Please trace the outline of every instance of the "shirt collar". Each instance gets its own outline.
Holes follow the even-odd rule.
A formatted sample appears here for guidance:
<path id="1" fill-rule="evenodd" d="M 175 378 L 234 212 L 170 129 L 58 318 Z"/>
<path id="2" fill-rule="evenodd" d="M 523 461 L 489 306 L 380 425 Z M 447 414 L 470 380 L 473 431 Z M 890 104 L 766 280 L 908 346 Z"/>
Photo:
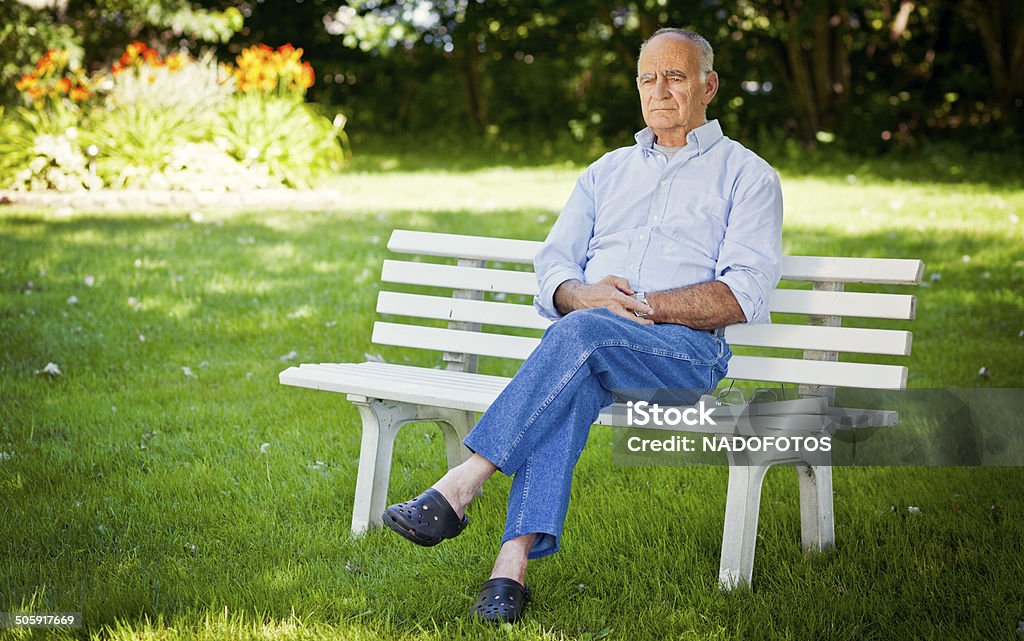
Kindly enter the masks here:
<path id="1" fill-rule="evenodd" d="M 708 150 L 723 137 L 723 132 L 717 119 L 713 119 L 690 131 L 687 136 L 687 146 L 696 145 L 696 155 L 704 154 Z M 646 127 L 635 134 L 635 139 L 639 146 L 647 153 L 652 150 L 655 139 L 655 135 L 650 127 Z"/>

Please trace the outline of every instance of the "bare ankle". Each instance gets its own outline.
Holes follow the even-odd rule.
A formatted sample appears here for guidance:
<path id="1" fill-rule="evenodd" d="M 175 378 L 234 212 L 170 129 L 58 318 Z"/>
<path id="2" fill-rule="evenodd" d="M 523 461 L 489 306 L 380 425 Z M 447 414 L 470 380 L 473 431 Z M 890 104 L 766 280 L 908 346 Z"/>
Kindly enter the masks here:
<path id="1" fill-rule="evenodd" d="M 505 542 L 502 546 L 496 559 L 490 578 L 497 578 L 501 577 L 513 579 L 521 584 L 525 584 L 525 576 L 527 568 L 529 554 L 537 537 L 537 533 L 517 537 Z"/>
<path id="2" fill-rule="evenodd" d="M 486 459 L 475 454 L 461 464 L 449 470 L 433 487 L 441 492 L 460 516 L 476 496 L 486 479 L 490 477 L 497 468 Z"/>

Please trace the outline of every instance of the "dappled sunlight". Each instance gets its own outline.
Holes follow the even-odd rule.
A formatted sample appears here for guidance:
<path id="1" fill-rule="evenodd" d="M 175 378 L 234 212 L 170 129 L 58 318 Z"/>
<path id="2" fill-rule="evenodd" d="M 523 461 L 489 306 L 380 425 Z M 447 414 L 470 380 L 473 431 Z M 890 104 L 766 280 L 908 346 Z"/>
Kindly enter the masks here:
<path id="1" fill-rule="evenodd" d="M 253 295 L 266 295 L 273 291 L 271 284 L 265 280 L 249 278 L 244 275 L 225 273 L 218 273 L 210 276 L 203 281 L 203 292 L 210 294 L 242 293 Z"/>
<path id="2" fill-rule="evenodd" d="M 379 192 L 340 210 L 310 212 L 270 211 L 73 214 L 0 210 L 0 307 L 5 349 L 0 371 L 4 399 L 0 419 L 0 484 L 15 506 L 46 500 L 47 513 L 15 508 L 5 535 L 22 553 L 5 572 L 8 593 L 29 594 L 40 583 L 62 586 L 61 600 L 81 604 L 90 638 L 105 639 L 474 638 L 482 632 L 463 617 L 475 581 L 485 576 L 503 517 L 505 478 L 476 505 L 467 545 L 436 549 L 428 556 L 384 532 L 357 539 L 347 535 L 360 442 L 358 412 L 340 396 L 281 387 L 277 375 L 292 364 L 377 359 L 432 367 L 442 362 L 440 354 L 370 344 L 378 288 L 403 290 L 404 286 L 379 285 L 381 267 L 393 228 L 542 240 L 573 183 L 574 171 L 551 177 L 504 169 L 486 179 L 507 185 L 489 196 L 502 204 L 487 212 L 474 201 L 487 195 L 460 176 L 423 173 L 423 193 L 404 196 L 404 177 L 376 177 Z M 1000 498 L 1008 517 L 1000 526 L 989 522 L 991 497 L 1021 483 L 1016 470 L 930 471 L 853 469 L 836 475 L 837 498 L 857 519 L 843 519 L 842 545 L 853 552 L 822 566 L 804 562 L 795 543 L 800 514 L 790 474 L 769 475 L 765 491 L 780 508 L 764 518 L 764 551 L 755 581 L 766 601 L 725 600 L 712 587 L 718 547 L 725 469 L 609 471 L 610 433 L 597 429 L 581 461 L 564 558 L 540 565 L 531 580 L 555 608 L 540 608 L 513 639 L 550 639 L 591 634 L 631 621 L 656 631 L 675 624 L 693 631 L 747 615 L 769 622 L 772 601 L 830 594 L 841 579 L 855 608 L 878 605 L 860 592 L 866 584 L 895 595 L 924 567 L 960 590 L 970 582 L 945 555 L 945 543 L 913 527 L 919 522 L 966 542 L 958 562 L 991 568 L 992 583 L 978 598 L 1009 590 L 1019 530 L 1019 502 Z M 989 195 L 927 185 L 897 186 L 786 178 L 785 251 L 794 254 L 920 258 L 928 265 L 923 286 L 874 288 L 918 296 L 910 370 L 910 387 L 1019 385 L 1024 380 L 1020 312 L 1024 305 L 1024 245 L 1017 217 L 1024 211 L 1024 193 Z M 392 481 L 393 492 L 413 491 L 444 470 L 443 440 L 433 425 L 402 429 Z M 670 616 L 646 606 L 651 594 L 695 604 Z M 482 358 L 482 369 L 510 375 L 515 363 Z M 69 568 L 51 555 L 53 540 L 81 562 Z M 897 606 L 922 616 L 916 596 L 897 596 Z M 619 549 L 613 573 L 598 550 Z M 956 492 L 964 510 L 955 515 L 944 507 Z M 49 361 L 59 366 L 62 376 L 37 374 Z M 875 327 L 872 319 L 848 319 L 847 327 Z M 895 549 L 925 550 L 915 559 L 900 558 Z"/>

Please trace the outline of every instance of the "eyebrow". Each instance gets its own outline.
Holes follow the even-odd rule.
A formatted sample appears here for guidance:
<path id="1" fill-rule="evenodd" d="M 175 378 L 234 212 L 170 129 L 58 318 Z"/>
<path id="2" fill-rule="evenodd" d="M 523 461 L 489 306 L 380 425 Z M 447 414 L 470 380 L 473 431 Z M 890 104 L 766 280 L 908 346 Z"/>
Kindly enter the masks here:
<path id="1" fill-rule="evenodd" d="M 674 69 L 664 71 L 664 76 L 680 76 L 684 78 L 688 77 L 685 71 Z M 654 73 L 645 73 L 637 76 L 637 80 L 643 79 L 647 79 L 654 78 L 658 75 Z"/>

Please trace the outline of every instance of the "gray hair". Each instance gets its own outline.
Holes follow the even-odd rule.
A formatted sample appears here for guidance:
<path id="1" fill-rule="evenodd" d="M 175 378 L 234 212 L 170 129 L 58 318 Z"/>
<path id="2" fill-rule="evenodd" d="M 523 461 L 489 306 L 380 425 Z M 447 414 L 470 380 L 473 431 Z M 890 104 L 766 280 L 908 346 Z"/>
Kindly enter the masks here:
<path id="1" fill-rule="evenodd" d="M 704 77 L 713 71 L 714 53 L 712 46 L 703 36 L 694 32 L 680 28 L 665 27 L 657 30 L 641 44 L 640 53 L 642 55 L 644 49 L 649 42 L 660 35 L 667 34 L 675 34 L 698 45 L 700 52 L 701 72 Z"/>

